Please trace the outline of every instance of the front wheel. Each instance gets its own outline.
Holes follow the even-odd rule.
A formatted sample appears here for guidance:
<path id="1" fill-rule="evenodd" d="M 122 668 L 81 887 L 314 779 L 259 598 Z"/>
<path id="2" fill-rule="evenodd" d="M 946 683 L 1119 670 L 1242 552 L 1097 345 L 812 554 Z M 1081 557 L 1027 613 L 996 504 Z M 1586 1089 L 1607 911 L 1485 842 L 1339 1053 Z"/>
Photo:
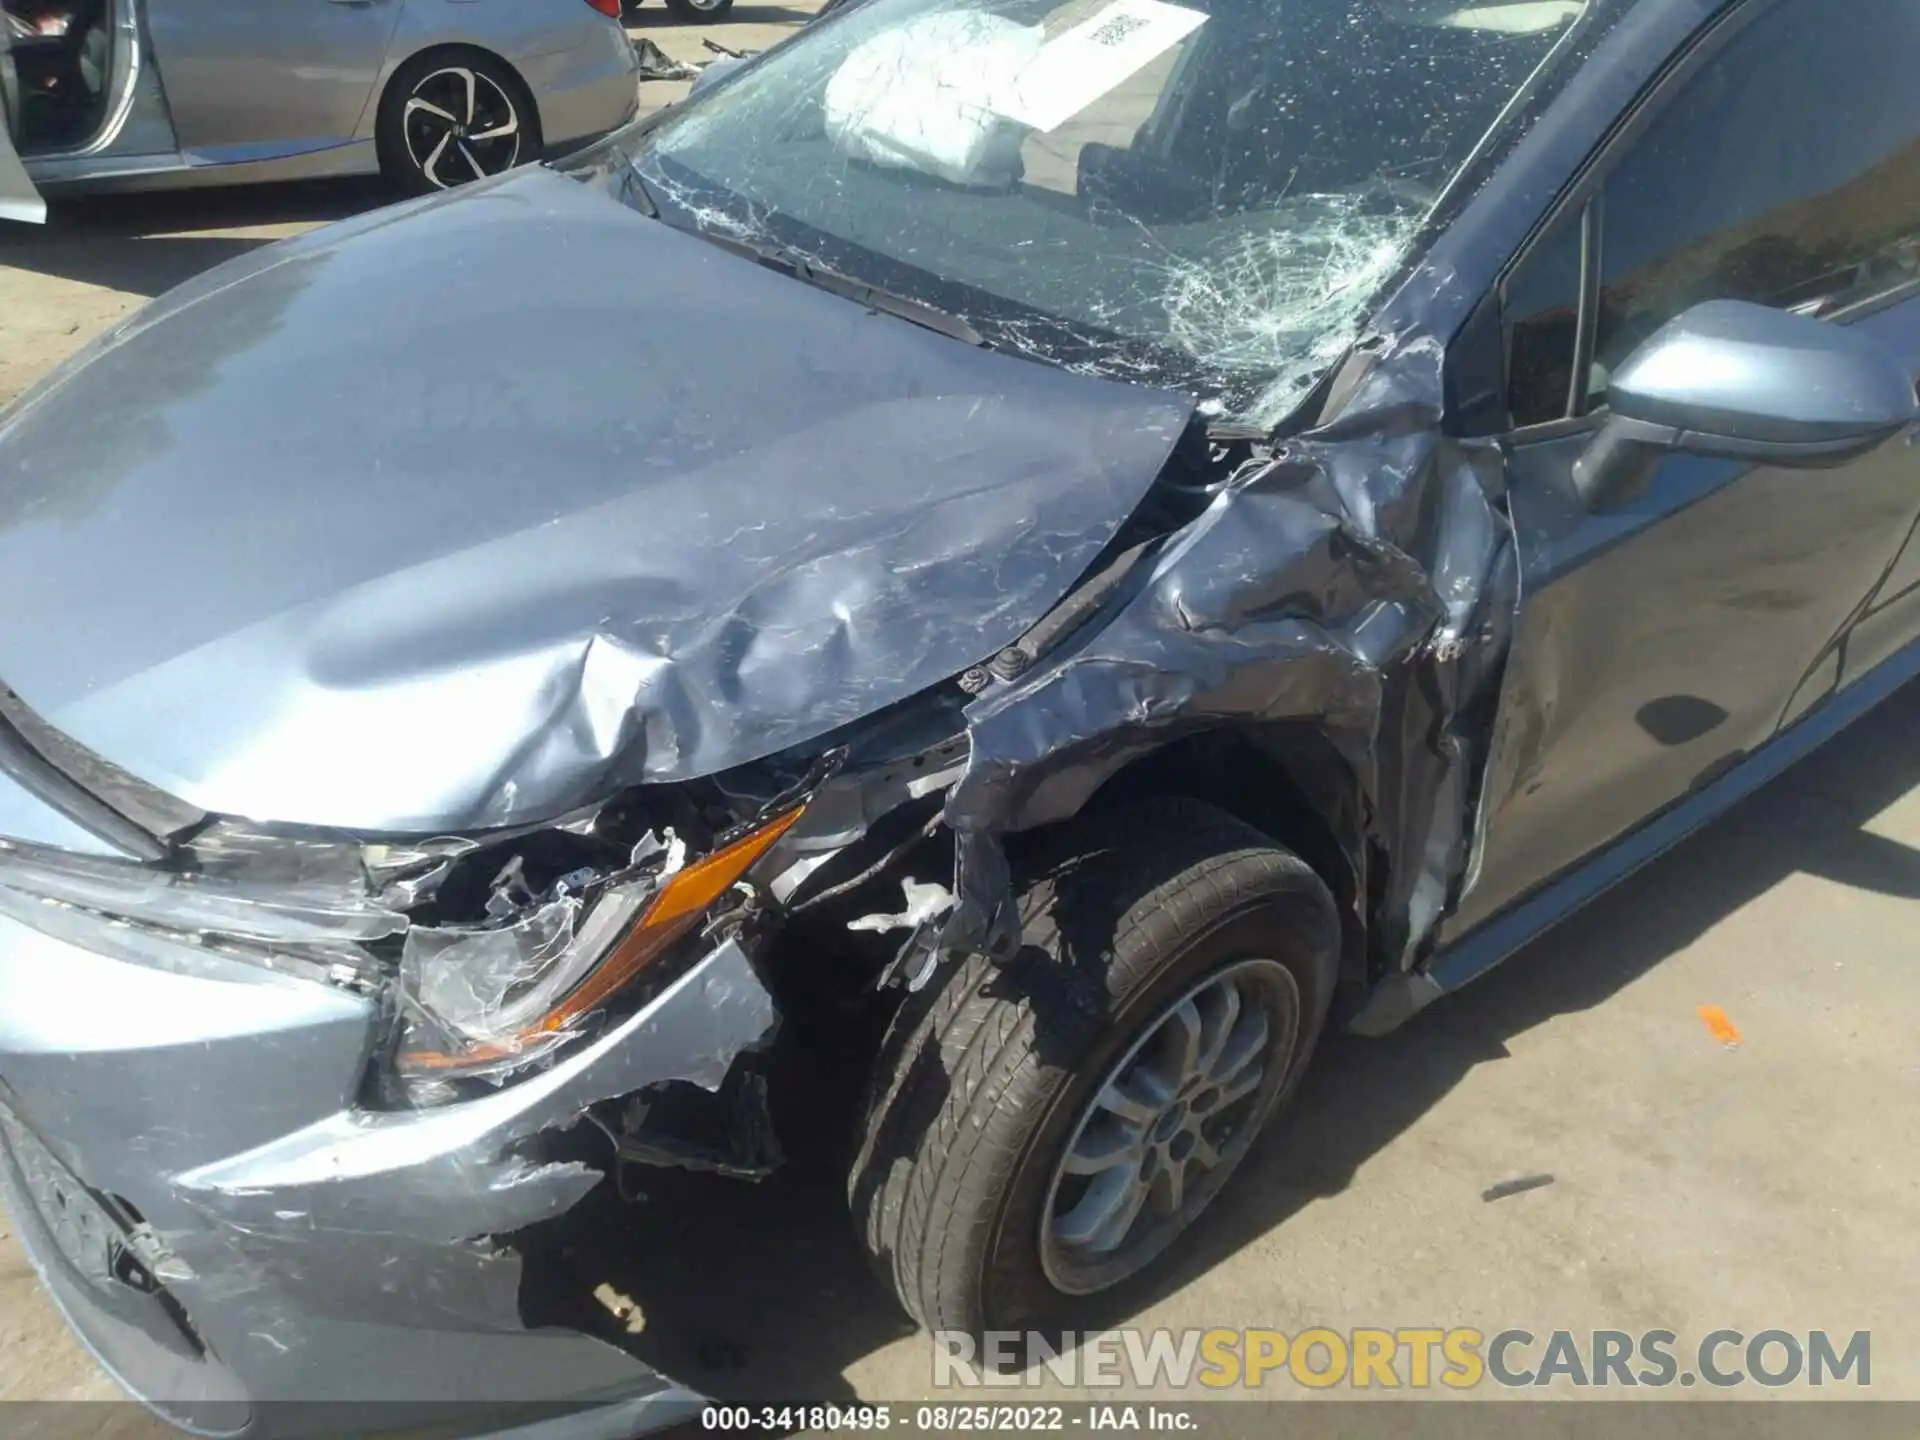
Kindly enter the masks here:
<path id="1" fill-rule="evenodd" d="M 542 139 L 539 117 L 531 98 L 516 73 L 502 61 L 479 51 L 452 51 L 419 56 L 396 72 L 383 97 L 377 123 L 377 142 L 382 170 L 405 189 L 419 193 L 456 186 L 499 173 L 541 157 Z"/>
<path id="2" fill-rule="evenodd" d="M 1024 951 L 1005 968 L 975 956 L 902 1006 L 882 1046 L 849 1193 L 869 1251 L 916 1321 L 938 1330 L 1014 1329 L 1051 1314 L 1068 1298 L 1102 1292 L 1143 1271 L 1202 1216 L 1300 1078 L 1320 1032 L 1333 990 L 1339 944 L 1338 912 L 1325 883 L 1303 862 L 1223 812 L 1177 798 L 1109 809 L 1056 833 L 1022 894 Z"/>

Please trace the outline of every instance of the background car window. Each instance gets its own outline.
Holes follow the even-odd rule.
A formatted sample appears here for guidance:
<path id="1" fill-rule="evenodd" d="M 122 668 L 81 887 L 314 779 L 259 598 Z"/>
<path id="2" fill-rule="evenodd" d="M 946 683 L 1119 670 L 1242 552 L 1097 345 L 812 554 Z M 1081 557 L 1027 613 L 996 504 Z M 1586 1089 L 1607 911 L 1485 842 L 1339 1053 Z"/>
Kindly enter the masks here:
<path id="1" fill-rule="evenodd" d="M 1699 301 L 1731 297 L 1821 315 L 1920 277 L 1920 0 L 1786 0 L 1745 28 L 1692 79 L 1606 182 L 1603 234 L 1603 285 L 1597 331 L 1596 388 L 1654 329 Z"/>
<path id="2" fill-rule="evenodd" d="M 1504 311 L 1511 329 L 1508 378 L 1511 419 L 1516 427 L 1563 419 L 1569 414 L 1582 277 L 1583 211 L 1578 210 L 1561 220 L 1508 282 Z"/>

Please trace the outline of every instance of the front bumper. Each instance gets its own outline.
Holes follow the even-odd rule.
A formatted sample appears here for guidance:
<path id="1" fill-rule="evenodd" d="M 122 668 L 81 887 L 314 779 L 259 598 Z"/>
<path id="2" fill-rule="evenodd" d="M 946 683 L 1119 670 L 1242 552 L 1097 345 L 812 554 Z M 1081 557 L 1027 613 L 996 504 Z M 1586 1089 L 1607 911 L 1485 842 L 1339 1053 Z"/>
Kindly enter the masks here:
<path id="1" fill-rule="evenodd" d="M 528 1328 L 520 1314 L 521 1257 L 505 1237 L 571 1209 L 602 1177 L 589 1165 L 539 1160 L 534 1137 L 568 1127 L 589 1104 L 674 1079 L 716 1088 L 736 1057 L 772 1029 L 776 1012 L 743 951 L 724 943 L 642 1011 L 545 1071 L 480 1099 L 423 1111 L 377 1114 L 356 1106 L 377 1021 L 373 1001 L 180 944 L 172 967 L 124 958 L 0 914 L 0 1195 L 51 1297 L 103 1365 L 128 1389 L 173 1422 L 210 1434 L 337 1434 L 433 1423 L 496 1431 L 563 1407 L 565 1435 L 629 1435 L 686 1417 L 700 1402 L 620 1349 L 575 1330 Z"/>

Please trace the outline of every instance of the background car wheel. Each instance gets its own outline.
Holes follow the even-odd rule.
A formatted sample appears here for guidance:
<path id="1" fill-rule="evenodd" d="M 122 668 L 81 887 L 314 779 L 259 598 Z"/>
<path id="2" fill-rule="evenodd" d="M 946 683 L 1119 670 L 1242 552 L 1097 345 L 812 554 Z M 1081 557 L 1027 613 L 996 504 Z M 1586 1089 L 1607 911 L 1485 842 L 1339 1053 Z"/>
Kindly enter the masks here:
<path id="1" fill-rule="evenodd" d="M 377 140 L 382 169 L 398 183 L 415 192 L 449 188 L 540 158 L 543 143 L 537 110 L 523 83 L 509 65 L 481 51 L 439 51 L 414 58 L 396 73 L 383 96 L 377 126 Z"/>
<path id="2" fill-rule="evenodd" d="M 682 19 L 699 22 L 711 22 L 724 16 L 733 8 L 734 0 L 665 0 L 667 8 Z"/>
<path id="3" fill-rule="evenodd" d="M 1024 950 L 1008 965 L 973 956 L 901 1007 L 882 1044 L 848 1191 L 866 1248 L 913 1318 L 931 1329 L 1017 1328 L 1058 1309 L 1064 1297 L 1102 1291 L 1145 1269 L 1202 1214 L 1297 1082 L 1317 1041 L 1335 985 L 1339 914 L 1324 882 L 1303 862 L 1228 815 L 1195 801 L 1167 799 L 1105 809 L 1040 840 L 1022 868 Z"/>

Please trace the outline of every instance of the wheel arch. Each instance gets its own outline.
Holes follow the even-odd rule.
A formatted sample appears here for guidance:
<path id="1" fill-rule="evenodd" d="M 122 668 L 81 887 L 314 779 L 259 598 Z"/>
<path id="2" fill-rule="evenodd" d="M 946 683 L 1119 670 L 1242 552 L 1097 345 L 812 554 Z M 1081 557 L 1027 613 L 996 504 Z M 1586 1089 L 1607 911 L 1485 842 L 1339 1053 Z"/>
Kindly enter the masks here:
<path id="1" fill-rule="evenodd" d="M 498 50 L 475 39 L 449 39 L 437 37 L 408 49 L 402 49 L 397 38 L 386 57 L 357 130 L 356 139 L 377 140 L 380 115 L 394 84 L 411 67 L 424 61 L 436 61 L 476 55 L 501 66 L 512 79 L 520 92 L 516 99 L 528 106 L 535 118 L 543 120 L 537 98 L 518 65 Z"/>
<path id="2" fill-rule="evenodd" d="M 1361 783 L 1330 738 L 1308 724 L 1254 726 L 1225 726 L 1184 736 L 1133 760 L 1105 780 L 1067 824 L 1073 824 L 1099 804 L 1165 795 L 1192 798 L 1224 811 L 1298 856 L 1326 882 L 1338 905 L 1342 929 L 1336 1007 L 1357 1001 L 1381 974 L 1385 963 L 1373 954 L 1373 914 L 1384 876 L 1384 860 L 1367 836 L 1368 807 Z"/>

